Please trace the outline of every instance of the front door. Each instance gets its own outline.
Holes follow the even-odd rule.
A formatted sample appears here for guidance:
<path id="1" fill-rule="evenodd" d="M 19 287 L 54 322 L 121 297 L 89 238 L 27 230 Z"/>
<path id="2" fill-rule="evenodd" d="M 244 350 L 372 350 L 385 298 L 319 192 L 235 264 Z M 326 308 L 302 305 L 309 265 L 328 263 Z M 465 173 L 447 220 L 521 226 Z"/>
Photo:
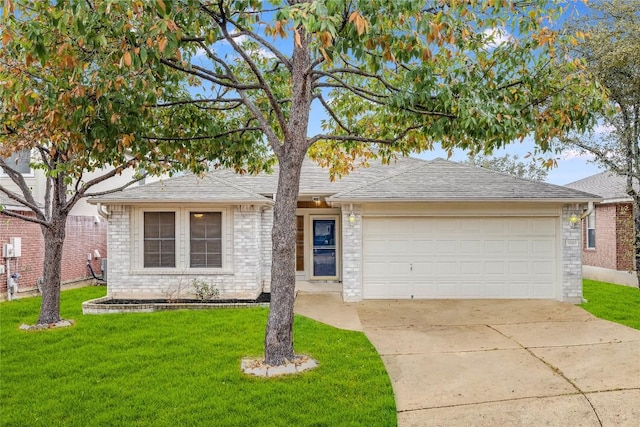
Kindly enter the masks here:
<path id="1" fill-rule="evenodd" d="M 312 217 L 312 278 L 319 278 L 335 279 L 338 274 L 337 229 L 336 231 L 337 217 L 333 216 L 325 216 L 321 217 Z"/>

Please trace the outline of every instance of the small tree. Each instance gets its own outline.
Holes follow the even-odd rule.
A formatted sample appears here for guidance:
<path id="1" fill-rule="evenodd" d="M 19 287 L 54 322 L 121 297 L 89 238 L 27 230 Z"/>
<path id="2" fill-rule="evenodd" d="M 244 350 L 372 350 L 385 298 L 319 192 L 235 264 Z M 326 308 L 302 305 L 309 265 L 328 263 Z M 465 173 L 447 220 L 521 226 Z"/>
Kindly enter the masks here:
<path id="1" fill-rule="evenodd" d="M 504 156 L 498 157 L 489 157 L 481 155 L 470 155 L 467 161 L 468 164 L 496 171 L 521 178 L 538 181 L 545 181 L 549 171 L 544 167 L 534 161 L 528 162 L 520 160 L 518 155 L 513 155 L 505 154 Z"/>
<path id="2" fill-rule="evenodd" d="M 590 12 L 582 18 L 567 24 L 568 30 L 575 33 L 579 42 L 571 51 L 574 56 L 585 61 L 587 68 L 598 82 L 606 88 L 609 98 L 608 115 L 603 111 L 600 117 L 603 133 L 586 135 L 574 135 L 563 140 L 569 144 L 593 155 L 596 161 L 612 172 L 625 178 L 625 192 L 632 198 L 634 230 L 633 240 L 635 268 L 640 288 L 640 24 L 640 0 L 604 0 L 590 3 Z"/>
<path id="3" fill-rule="evenodd" d="M 94 10 L 93 2 L 5 1 L 4 20 L 0 26 L 0 167 L 16 185 L 19 192 L 0 185 L 0 192 L 31 210 L 33 217 L 0 208 L 1 214 L 39 224 L 45 241 L 42 294 L 43 298 L 38 324 L 53 323 L 60 320 L 60 292 L 61 262 L 66 220 L 72 209 L 82 198 L 118 191 L 131 185 L 144 175 L 139 175 L 123 185 L 106 191 L 96 191 L 95 187 L 128 169 L 142 168 L 149 173 L 169 172 L 185 167 L 200 171 L 208 166 L 202 160 L 213 160 L 218 164 L 240 168 L 248 160 L 254 169 L 263 165 L 264 150 L 258 145 L 227 148 L 219 155 L 213 153 L 221 146 L 202 138 L 189 141 L 178 138 L 167 140 L 166 135 L 190 137 L 193 127 L 212 130 L 211 135 L 215 135 L 216 121 L 208 114 L 206 124 L 199 123 L 193 108 L 177 106 L 163 101 L 186 96 L 185 74 L 172 72 L 146 53 L 144 45 L 130 51 L 122 49 L 128 45 L 132 27 L 126 23 L 128 9 L 112 3 L 110 13 Z M 36 200 L 22 175 L 5 159 L 13 153 L 32 152 L 32 165 L 46 176 L 44 204 Z M 163 41 L 148 39 L 149 46 Z"/>

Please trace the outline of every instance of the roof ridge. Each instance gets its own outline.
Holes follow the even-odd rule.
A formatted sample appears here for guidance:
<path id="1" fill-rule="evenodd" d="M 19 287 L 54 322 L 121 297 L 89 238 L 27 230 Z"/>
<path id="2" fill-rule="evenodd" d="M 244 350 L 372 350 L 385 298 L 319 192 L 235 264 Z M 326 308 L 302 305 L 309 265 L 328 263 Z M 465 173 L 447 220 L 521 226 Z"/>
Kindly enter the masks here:
<path id="1" fill-rule="evenodd" d="M 407 156 L 402 156 L 414 160 L 420 160 L 421 163 L 417 165 L 409 167 L 406 169 L 378 179 L 368 182 L 364 184 L 355 186 L 334 194 L 328 198 L 339 197 L 350 193 L 365 187 L 374 185 L 401 175 L 420 168 L 424 167 L 428 164 L 432 163 L 435 159 L 430 160 L 420 159 L 415 158 Z"/>

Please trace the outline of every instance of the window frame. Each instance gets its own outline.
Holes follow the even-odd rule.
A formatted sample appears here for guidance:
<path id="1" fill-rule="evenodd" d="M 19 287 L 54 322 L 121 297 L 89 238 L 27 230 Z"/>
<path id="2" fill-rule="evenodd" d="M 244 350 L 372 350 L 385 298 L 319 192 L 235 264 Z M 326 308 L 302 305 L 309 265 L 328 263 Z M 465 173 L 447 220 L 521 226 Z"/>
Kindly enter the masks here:
<path id="1" fill-rule="evenodd" d="M 596 249 L 596 214 L 595 209 L 586 217 L 585 224 L 585 249 Z M 589 232 L 592 231 L 592 233 Z"/>
<path id="2" fill-rule="evenodd" d="M 177 213 L 172 210 L 156 210 L 152 211 L 144 211 L 142 215 L 142 266 L 145 269 L 175 269 L 178 265 L 178 240 Z M 173 214 L 173 244 L 174 248 L 173 252 L 174 256 L 173 262 L 173 266 L 161 266 L 163 265 L 153 266 L 147 266 L 145 261 L 146 257 L 145 245 L 147 238 L 145 234 L 146 226 L 146 214 Z M 165 240 L 169 241 L 171 239 L 159 237 L 157 239 L 161 242 Z M 160 254 L 160 265 L 163 258 Z"/>
<path id="3" fill-rule="evenodd" d="M 29 163 L 29 172 L 27 173 L 20 173 L 23 177 L 30 178 L 34 177 L 35 175 L 34 170 L 30 165 L 31 161 L 32 151 L 31 149 L 22 149 L 24 150 L 20 150 L 20 152 L 24 152 L 28 151 L 30 160 Z M 3 170 L 5 169 L 0 168 L 0 177 L 5 178 L 6 178 L 10 176 Z M 5 161 L 9 159 L 10 157 L 8 158 L 4 158 Z"/>
<path id="4" fill-rule="evenodd" d="M 232 248 L 233 242 L 233 228 L 232 209 L 228 207 L 222 207 L 204 208 L 197 206 L 171 207 L 170 205 L 163 207 L 141 206 L 135 208 L 131 221 L 132 253 L 135 254 L 132 263 L 132 269 L 135 274 L 168 274 L 172 275 L 191 274 L 233 274 Z M 175 212 L 175 221 L 176 267 L 144 267 L 144 216 L 145 212 Z M 190 213 L 206 213 L 208 212 L 216 212 L 221 214 L 221 255 L 222 263 L 221 267 L 190 267 Z"/>
<path id="5" fill-rule="evenodd" d="M 205 269 L 209 270 L 214 269 L 222 269 L 224 265 L 224 216 L 222 211 L 200 210 L 189 209 L 186 216 L 187 220 L 187 224 L 185 228 L 186 232 L 185 235 L 188 242 L 187 261 L 188 267 L 190 270 L 197 269 Z M 193 238 L 191 233 L 192 233 L 191 221 L 193 216 L 198 214 L 220 214 L 220 219 L 219 223 L 220 225 L 219 236 L 220 252 L 220 266 L 192 266 L 193 255 L 191 246 Z M 203 238 L 204 242 L 209 239 Z M 210 239 L 215 241 L 215 238 Z"/>

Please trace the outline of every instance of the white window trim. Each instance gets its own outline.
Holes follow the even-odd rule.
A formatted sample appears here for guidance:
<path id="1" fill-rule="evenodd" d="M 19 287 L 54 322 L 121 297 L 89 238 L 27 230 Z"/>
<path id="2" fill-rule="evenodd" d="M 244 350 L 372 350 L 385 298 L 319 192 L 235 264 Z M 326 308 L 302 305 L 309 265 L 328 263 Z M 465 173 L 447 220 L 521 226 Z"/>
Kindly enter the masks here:
<path id="1" fill-rule="evenodd" d="M 586 230 L 585 235 L 586 245 L 586 249 L 596 249 L 596 244 L 595 240 L 596 234 L 596 214 L 594 209 L 587 217 L 585 224 L 585 228 Z M 589 230 L 593 230 L 594 242 L 592 243 L 589 238 Z M 589 226 L 590 218 L 592 218 L 592 227 Z"/>
<path id="2" fill-rule="evenodd" d="M 232 237 L 229 227 L 233 227 L 232 218 L 229 208 L 203 208 L 194 206 L 181 208 L 161 207 L 137 208 L 131 228 L 133 236 L 134 248 L 133 273 L 137 274 L 160 275 L 170 275 L 233 274 L 231 251 L 228 246 Z M 222 216 L 221 220 L 222 252 L 222 267 L 216 268 L 190 267 L 190 243 L 189 220 L 190 212 L 220 212 Z M 175 212 L 175 221 L 176 267 L 144 267 L 144 212 Z"/>

